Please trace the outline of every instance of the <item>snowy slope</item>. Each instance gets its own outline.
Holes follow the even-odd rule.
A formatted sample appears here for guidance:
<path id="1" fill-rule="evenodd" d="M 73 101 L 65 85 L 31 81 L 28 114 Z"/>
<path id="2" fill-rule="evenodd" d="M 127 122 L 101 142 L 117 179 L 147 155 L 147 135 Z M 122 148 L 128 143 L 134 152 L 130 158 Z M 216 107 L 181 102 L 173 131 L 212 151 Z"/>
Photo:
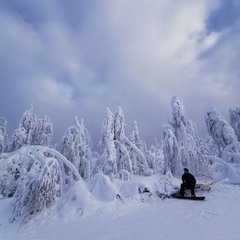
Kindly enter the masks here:
<path id="1" fill-rule="evenodd" d="M 195 201 L 171 199 L 166 199 L 162 200 L 154 196 L 150 197 L 146 194 L 145 198 L 137 199 L 132 191 L 134 184 L 134 180 L 128 187 L 129 191 L 133 195 L 121 200 L 117 199 L 114 201 L 92 201 L 86 212 L 77 211 L 75 203 L 71 205 L 67 199 L 65 205 L 61 210 L 56 212 L 51 209 L 46 210 L 45 213 L 30 221 L 28 224 L 21 227 L 17 224 L 9 224 L 7 220 L 9 216 L 9 208 L 12 200 L 8 199 L 0 200 L 0 239 L 9 240 L 66 240 L 76 240 L 80 239 L 89 240 L 131 240 L 135 239 L 140 240 L 171 239 L 169 240 L 184 239 L 192 239 L 219 240 L 223 239 L 236 240 L 240 239 L 240 229 L 239 225 L 240 213 L 240 186 L 223 183 L 219 183 L 212 186 L 211 192 L 201 192 L 196 194 L 206 196 L 206 201 Z M 152 186 L 153 179 L 149 178 L 149 186 Z"/>

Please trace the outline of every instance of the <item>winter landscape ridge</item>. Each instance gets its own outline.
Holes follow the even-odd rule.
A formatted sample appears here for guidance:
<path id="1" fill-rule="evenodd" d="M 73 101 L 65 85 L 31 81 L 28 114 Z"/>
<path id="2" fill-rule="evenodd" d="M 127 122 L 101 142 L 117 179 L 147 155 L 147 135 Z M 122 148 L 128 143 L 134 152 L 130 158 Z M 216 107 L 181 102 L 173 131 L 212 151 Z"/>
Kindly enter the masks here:
<path id="1" fill-rule="evenodd" d="M 33 112 L 32 107 L 24 113 L 18 127 L 9 138 L 6 133 L 7 121 L 1 117 L 0 126 L 0 239 L 112 239 L 183 239 L 187 238 L 198 239 L 239 239 L 240 231 L 238 222 L 240 214 L 239 202 L 240 198 L 240 109 L 229 109 L 230 123 L 226 121 L 217 108 L 211 107 L 204 117 L 209 135 L 204 139 L 200 138 L 197 133 L 196 126 L 187 118 L 183 105 L 179 99 L 174 96 L 171 103 L 172 109 L 172 117 L 162 128 L 162 139 L 148 149 L 144 141 L 140 139 L 139 131 L 135 120 L 130 130 L 125 123 L 123 111 L 120 107 L 114 115 L 108 108 L 103 123 L 100 145 L 101 152 L 92 151 L 91 136 L 82 122 L 75 118 L 74 126 L 69 127 L 59 143 L 52 147 L 51 141 L 53 133 L 50 118 L 39 119 Z M 196 177 L 198 183 L 204 184 L 213 183 L 210 189 L 197 190 L 195 195 L 203 195 L 207 198 L 203 201 L 181 200 L 171 198 L 171 192 L 180 186 L 183 167 L 187 167 Z"/>

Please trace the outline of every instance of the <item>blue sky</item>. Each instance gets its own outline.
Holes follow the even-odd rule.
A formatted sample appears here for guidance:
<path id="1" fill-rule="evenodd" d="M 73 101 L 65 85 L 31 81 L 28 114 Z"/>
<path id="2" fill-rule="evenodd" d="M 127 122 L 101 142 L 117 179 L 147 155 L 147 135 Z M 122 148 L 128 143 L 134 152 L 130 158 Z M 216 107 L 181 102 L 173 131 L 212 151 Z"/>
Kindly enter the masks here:
<path id="1" fill-rule="evenodd" d="M 184 104 L 188 118 L 196 123 L 199 134 L 204 136 L 206 129 L 204 121 L 204 115 L 211 105 L 215 105 L 228 120 L 228 109 L 239 107 L 240 101 L 240 2 L 231 0 L 205 0 L 201 1 L 183 0 L 147 0 L 73 0 L 69 1 L 57 0 L 43 0 L 39 1 L 25 0 L 0 0 L 0 77 L 1 81 L 0 96 L 0 115 L 8 120 L 9 136 L 17 126 L 23 112 L 33 103 L 35 114 L 41 117 L 48 114 L 54 125 L 54 140 L 58 141 L 68 127 L 72 125 L 74 117 L 83 118 L 96 146 L 99 140 L 106 107 L 113 112 L 120 106 L 124 110 L 126 124 L 131 125 L 133 120 L 137 120 L 141 137 L 149 144 L 154 143 L 154 138 L 161 139 L 161 127 L 171 116 L 171 100 L 174 95 L 178 96 Z"/>

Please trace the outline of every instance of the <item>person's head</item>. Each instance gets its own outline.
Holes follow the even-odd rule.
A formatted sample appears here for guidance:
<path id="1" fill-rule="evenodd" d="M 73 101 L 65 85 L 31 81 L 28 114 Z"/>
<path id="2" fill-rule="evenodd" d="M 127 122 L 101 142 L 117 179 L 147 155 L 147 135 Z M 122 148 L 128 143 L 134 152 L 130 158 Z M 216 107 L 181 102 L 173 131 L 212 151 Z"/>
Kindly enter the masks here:
<path id="1" fill-rule="evenodd" d="M 184 168 L 184 173 L 189 173 L 189 170 L 186 168 Z"/>

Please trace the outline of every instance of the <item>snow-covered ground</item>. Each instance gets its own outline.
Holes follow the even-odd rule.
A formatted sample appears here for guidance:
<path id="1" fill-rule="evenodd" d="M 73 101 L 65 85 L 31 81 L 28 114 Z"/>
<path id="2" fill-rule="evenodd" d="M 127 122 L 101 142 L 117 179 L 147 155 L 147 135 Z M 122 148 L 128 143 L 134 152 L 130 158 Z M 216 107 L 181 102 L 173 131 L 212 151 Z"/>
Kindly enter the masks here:
<path id="1" fill-rule="evenodd" d="M 58 212 L 54 206 L 50 209 L 45 210 L 44 213 L 36 217 L 26 224 L 20 227 L 19 223 L 9 224 L 8 220 L 10 216 L 10 206 L 13 199 L 4 199 L 0 200 L 0 239 L 9 240 L 77 240 L 81 239 L 88 240 L 154 240 L 165 239 L 174 240 L 179 239 L 230 240 L 236 240 L 240 239 L 240 185 L 232 185 L 225 183 L 218 183 L 213 185 L 210 191 L 205 191 L 195 192 L 199 195 L 206 195 L 205 201 L 180 200 L 171 198 L 161 199 L 155 195 L 151 196 L 146 192 L 137 198 L 138 193 L 133 191 L 136 181 L 127 182 L 127 186 L 118 186 L 123 196 L 125 192 L 123 200 L 117 198 L 113 201 L 110 201 L 111 195 L 97 200 L 81 199 L 81 204 L 75 200 L 79 198 L 76 193 L 69 193 L 70 199 L 61 200 L 62 207 Z M 156 179 L 150 178 L 144 179 L 144 184 L 149 185 L 151 189 Z M 86 207 L 86 212 L 77 207 L 79 204 Z M 95 195 L 102 196 L 101 194 L 95 192 Z"/>

